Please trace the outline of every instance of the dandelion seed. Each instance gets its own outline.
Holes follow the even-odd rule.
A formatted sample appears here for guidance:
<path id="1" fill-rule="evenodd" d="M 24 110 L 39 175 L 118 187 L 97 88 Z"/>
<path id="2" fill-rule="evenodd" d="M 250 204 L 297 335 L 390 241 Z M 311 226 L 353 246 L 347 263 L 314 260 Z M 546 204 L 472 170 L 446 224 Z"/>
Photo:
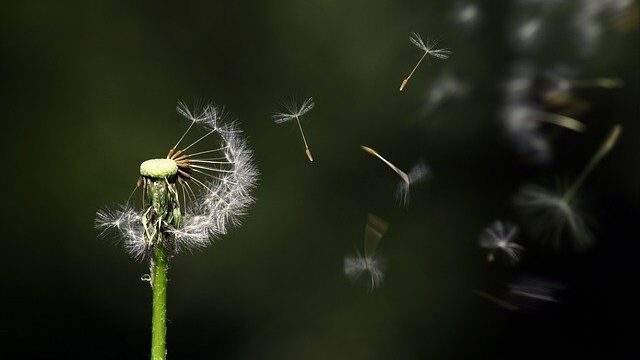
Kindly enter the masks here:
<path id="1" fill-rule="evenodd" d="M 587 177 L 598 164 L 615 145 L 622 130 L 621 125 L 615 125 L 606 139 L 584 169 L 567 190 L 562 193 L 553 192 L 540 187 L 529 185 L 524 187 L 515 198 L 515 204 L 531 217 L 534 233 L 543 240 L 552 242 L 554 247 L 558 249 L 563 232 L 568 231 L 576 249 L 583 249 L 591 245 L 594 238 L 575 204 L 575 196 Z"/>
<path id="2" fill-rule="evenodd" d="M 354 282 L 356 282 L 364 277 L 367 277 L 367 284 L 370 290 L 372 290 L 380 286 L 384 279 L 384 260 L 376 254 L 381 240 L 388 228 L 388 223 L 382 219 L 372 214 L 368 214 L 365 229 L 363 247 L 363 252 L 357 251 L 355 256 L 344 257 L 344 272 L 347 278 Z"/>
<path id="3" fill-rule="evenodd" d="M 410 188 L 414 185 L 422 182 L 427 179 L 431 176 L 431 171 L 428 165 L 422 162 L 420 162 L 415 165 L 411 169 L 408 174 L 408 182 L 404 181 L 404 179 L 398 183 L 396 191 L 396 197 L 401 204 L 407 204 L 409 200 L 410 196 Z"/>
<path id="4" fill-rule="evenodd" d="M 524 247 L 514 242 L 514 241 L 518 234 L 518 228 L 510 223 L 504 223 L 500 221 L 496 221 L 484 230 L 479 239 L 479 243 L 481 247 L 489 250 L 488 261 L 494 261 L 496 253 L 504 254 L 509 264 L 513 265 L 519 262 L 521 253 L 524 249 Z"/>
<path id="5" fill-rule="evenodd" d="M 376 157 L 382 161 L 401 177 L 401 182 L 397 185 L 396 196 L 401 204 L 407 204 L 409 197 L 410 189 L 412 186 L 425 180 L 432 175 L 429 167 L 422 162 L 417 163 L 410 171 L 409 175 L 397 167 L 378 153 L 378 152 L 371 148 L 366 146 L 361 146 L 362 149 L 368 153 Z"/>
<path id="6" fill-rule="evenodd" d="M 275 113 L 272 117 L 276 124 L 281 124 L 295 119 L 299 129 L 302 139 L 304 143 L 305 149 L 306 154 L 310 162 L 314 162 L 313 157 L 309 147 L 302 127 L 300 123 L 300 117 L 301 117 L 314 108 L 315 104 L 313 98 L 309 97 L 303 102 L 299 105 L 293 100 L 284 105 L 286 112 Z"/>
<path id="7" fill-rule="evenodd" d="M 427 55 L 444 60 L 449 58 L 451 51 L 447 49 L 437 49 L 435 43 L 431 43 L 427 40 L 426 44 L 418 33 L 413 32 L 409 38 L 410 42 L 414 45 L 420 50 L 424 52 L 422 56 L 415 65 L 412 69 L 408 76 L 403 80 L 399 89 L 402 92 L 406 86 L 416 70 Z"/>

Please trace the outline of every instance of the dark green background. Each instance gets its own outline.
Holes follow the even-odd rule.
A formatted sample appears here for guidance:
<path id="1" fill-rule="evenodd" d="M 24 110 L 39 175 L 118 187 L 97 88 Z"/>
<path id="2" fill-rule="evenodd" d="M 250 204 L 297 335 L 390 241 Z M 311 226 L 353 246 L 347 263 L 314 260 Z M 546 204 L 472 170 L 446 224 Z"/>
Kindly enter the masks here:
<path id="1" fill-rule="evenodd" d="M 127 200 L 142 160 L 163 155 L 184 128 L 173 110 L 178 99 L 211 98 L 237 116 L 254 150 L 261 174 L 256 203 L 244 224 L 202 252 L 176 257 L 171 266 L 169 297 L 169 354 L 172 359 L 342 359 L 556 358 L 628 353 L 625 325 L 635 308 L 631 293 L 636 290 L 638 162 L 638 31 L 606 31 L 600 51 L 588 58 L 578 56 L 564 28 L 569 20 L 557 19 L 545 29 L 552 35 L 534 57 L 543 66 L 564 62 L 578 67 L 584 77 L 611 75 L 623 78 L 626 87 L 612 92 L 593 91 L 584 95 L 594 106 L 583 118 L 590 130 L 583 136 L 563 133 L 556 144 L 557 160 L 546 168 L 526 165 L 503 138 L 498 116 L 502 99 L 500 84 L 518 55 L 509 47 L 510 20 L 517 9 L 511 2 L 482 2 L 483 20 L 475 31 L 466 31 L 451 21 L 452 1 L 362 1 L 213 1 L 200 3 L 19 1 L 3 4 L 0 16 L 3 193 L 0 338 L 2 358 L 48 358 L 145 359 L 149 348 L 150 290 L 139 278 L 148 271 L 146 264 L 133 261 L 115 241 L 97 239 L 93 224 L 96 209 Z M 581 168 L 611 126 L 619 121 L 625 128 L 620 144 L 588 181 L 583 194 L 599 240 L 594 248 L 582 254 L 547 252 L 525 237 L 521 241 L 531 248 L 522 267 L 511 269 L 487 265 L 476 237 L 494 219 L 520 220 L 510 205 L 513 193 L 525 182 L 572 178 Z M 570 294 L 556 307 L 512 314 L 474 295 L 472 290 L 499 288 L 523 271 L 564 282 Z M 351 284 L 342 275 L 342 261 L 361 240 L 368 211 L 391 222 L 381 250 L 387 260 L 387 278 L 382 288 L 372 293 Z M 393 204 L 396 176 L 358 148 L 362 144 L 373 146 L 405 169 L 422 157 L 431 164 L 435 178 L 417 190 L 407 208 Z M 474 87 L 467 98 L 447 105 L 425 120 L 418 111 L 428 85 L 445 67 L 456 71 Z M 276 127 L 269 118 L 282 99 L 292 94 L 315 97 L 316 107 L 303 123 L 317 162 L 307 163 L 295 126 Z M 413 30 L 435 36 L 454 53 L 449 61 L 424 63 L 403 95 L 397 91 L 401 79 L 419 55 L 406 38 Z"/>

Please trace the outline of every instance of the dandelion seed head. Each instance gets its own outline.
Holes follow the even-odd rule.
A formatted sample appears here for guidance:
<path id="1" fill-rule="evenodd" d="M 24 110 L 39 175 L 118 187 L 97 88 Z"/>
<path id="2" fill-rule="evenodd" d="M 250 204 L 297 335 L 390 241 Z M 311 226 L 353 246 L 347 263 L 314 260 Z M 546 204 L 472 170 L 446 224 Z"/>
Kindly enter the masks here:
<path id="1" fill-rule="evenodd" d="M 479 243 L 481 247 L 490 251 L 489 255 L 492 256 L 497 252 L 505 256 L 509 264 L 514 264 L 519 262 L 521 253 L 525 248 L 514 242 L 518 234 L 518 227 L 510 223 L 504 223 L 500 221 L 494 221 L 489 227 L 485 228 L 479 239 Z"/>
<path id="2" fill-rule="evenodd" d="M 532 232 L 543 242 L 550 242 L 556 249 L 560 247 L 563 234 L 567 232 L 572 242 L 574 248 L 579 250 L 590 246 L 593 242 L 593 236 L 579 211 L 572 202 L 564 198 L 564 196 L 537 186 L 529 185 L 521 189 L 514 201 L 516 206 L 519 207 L 528 218 L 531 223 Z"/>
<path id="3" fill-rule="evenodd" d="M 254 201 L 252 191 L 257 181 L 258 173 L 254 165 L 252 152 L 247 145 L 238 127 L 232 123 L 223 123 L 222 112 L 210 102 L 191 109 L 183 102 L 178 102 L 177 112 L 190 123 L 187 130 L 165 159 L 157 159 L 144 162 L 141 168 L 143 183 L 148 182 L 147 177 L 164 179 L 180 220 L 172 223 L 146 215 L 154 209 L 145 204 L 140 211 L 129 206 L 114 210 L 100 210 L 96 216 L 96 227 L 103 232 L 112 229 L 119 230 L 125 248 L 136 258 L 148 258 L 155 241 L 161 241 L 165 248 L 175 252 L 196 250 L 206 247 L 215 237 L 226 234 L 230 228 L 240 224 L 240 217 L 246 214 L 248 208 Z M 178 147 L 195 125 L 203 135 L 192 135 L 195 139 L 188 146 Z M 218 136 L 216 146 L 211 145 L 211 138 Z"/>

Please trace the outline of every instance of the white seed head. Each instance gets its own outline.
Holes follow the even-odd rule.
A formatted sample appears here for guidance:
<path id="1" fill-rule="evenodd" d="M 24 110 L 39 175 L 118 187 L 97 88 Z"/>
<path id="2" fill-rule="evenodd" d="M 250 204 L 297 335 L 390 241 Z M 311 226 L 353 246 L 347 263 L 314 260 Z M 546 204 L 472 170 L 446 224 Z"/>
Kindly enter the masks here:
<path id="1" fill-rule="evenodd" d="M 518 227 L 510 223 L 504 223 L 500 221 L 494 221 L 489 227 L 485 228 L 479 239 L 479 243 L 481 247 L 490 251 L 490 256 L 498 252 L 506 257 L 508 263 L 513 264 L 517 263 L 520 259 L 520 255 L 524 248 L 524 247 L 514 242 L 514 241 L 518 234 Z"/>
<path id="2" fill-rule="evenodd" d="M 240 225 L 240 220 L 254 200 L 251 193 L 256 184 L 258 173 L 253 162 L 253 154 L 242 137 L 242 132 L 233 124 L 222 124 L 221 112 L 210 102 L 194 109 L 188 108 L 183 102 L 179 102 L 176 111 L 190 123 L 186 132 L 169 152 L 165 161 L 174 161 L 178 167 L 175 184 L 175 196 L 180 207 L 181 221 L 177 224 L 170 224 L 163 222 L 159 224 L 162 234 L 161 238 L 166 248 L 176 252 L 200 249 L 210 244 L 213 238 L 227 233 L 231 226 Z M 146 204 L 144 209 L 137 210 L 128 205 L 119 210 L 100 210 L 96 216 L 96 227 L 103 233 L 110 229 L 117 230 L 123 239 L 125 247 L 135 258 L 144 258 L 148 256 L 153 245 L 143 223 L 147 212 L 151 210 Z M 177 150 L 178 146 L 194 125 L 203 129 L 205 133 L 183 149 Z M 205 144 L 209 136 L 218 136 L 218 143 L 214 146 Z M 196 145 L 203 147 L 208 146 L 203 150 L 186 151 L 190 148 L 195 149 Z"/>

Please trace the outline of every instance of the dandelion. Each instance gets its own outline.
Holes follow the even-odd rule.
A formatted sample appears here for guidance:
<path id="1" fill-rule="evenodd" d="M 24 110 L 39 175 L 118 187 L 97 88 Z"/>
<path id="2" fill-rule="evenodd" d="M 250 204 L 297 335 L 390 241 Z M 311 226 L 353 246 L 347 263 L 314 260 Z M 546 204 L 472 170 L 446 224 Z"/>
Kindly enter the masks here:
<path id="1" fill-rule="evenodd" d="M 428 165 L 422 162 L 418 162 L 409 172 L 408 174 L 397 167 L 378 153 L 378 152 L 371 148 L 366 146 L 361 146 L 361 148 L 370 154 L 378 158 L 382 161 L 400 176 L 401 180 L 397 186 L 396 197 L 400 202 L 402 204 L 406 204 L 409 199 L 410 189 L 412 186 L 425 180 L 431 176 L 431 171 Z"/>
<path id="2" fill-rule="evenodd" d="M 357 250 L 355 256 L 345 257 L 344 262 L 344 273 L 352 282 L 356 282 L 364 276 L 368 277 L 368 285 L 371 291 L 380 286 L 384 279 L 384 260 L 376 254 L 381 240 L 388 229 L 388 223 L 382 219 L 372 214 L 368 214 L 365 229 L 363 245 L 363 253 Z"/>
<path id="3" fill-rule="evenodd" d="M 148 277 L 153 293 L 152 332 L 151 359 L 166 359 L 166 299 L 167 277 L 169 259 L 181 251 L 191 251 L 203 248 L 211 243 L 211 238 L 225 234 L 231 225 L 237 225 L 253 200 L 251 193 L 257 179 L 257 171 L 253 164 L 252 153 L 241 136 L 241 131 L 232 124 L 223 124 L 222 112 L 212 104 L 206 104 L 191 109 L 179 101 L 176 111 L 189 122 L 188 128 L 164 158 L 150 159 L 140 164 L 140 178 L 134 190 L 141 188 L 141 207 L 137 208 L 128 201 L 121 208 L 100 210 L 96 216 L 96 227 L 102 236 L 109 230 L 117 230 L 123 239 L 125 248 L 136 258 L 150 261 L 150 273 Z M 202 134 L 196 135 L 190 145 L 180 146 L 194 128 L 201 128 Z M 195 150 L 214 136 L 218 136 L 218 146 L 207 145 L 203 150 Z"/>
<path id="4" fill-rule="evenodd" d="M 593 241 L 593 237 L 579 210 L 575 204 L 575 198 L 578 191 L 588 176 L 598 164 L 611 150 L 615 145 L 623 128 L 619 125 L 615 125 L 604 142 L 574 182 L 562 193 L 556 193 L 537 186 L 528 185 L 523 188 L 515 198 L 515 204 L 531 217 L 535 234 L 544 240 L 550 240 L 555 248 L 559 247 L 562 234 L 567 230 L 574 241 L 574 248 L 581 249 L 588 247 Z"/>
<path id="5" fill-rule="evenodd" d="M 416 70 L 427 55 L 444 60 L 449 58 L 451 51 L 447 49 L 437 49 L 435 43 L 431 43 L 427 40 L 426 44 L 418 33 L 414 32 L 410 35 L 409 39 L 417 48 L 423 52 L 423 55 L 415 65 L 412 70 L 407 77 L 403 80 L 399 89 L 401 91 L 405 90 L 404 89 Z"/>
<path id="6" fill-rule="evenodd" d="M 300 117 L 304 115 L 315 107 L 314 99 L 310 97 L 303 101 L 299 106 L 294 100 L 290 101 L 284 105 L 286 112 L 275 113 L 272 117 L 276 124 L 281 124 L 295 119 L 299 129 L 302 139 L 304 143 L 305 149 L 306 154 L 310 162 L 314 162 L 313 157 L 309 147 L 302 127 L 300 123 Z"/>
<path id="7" fill-rule="evenodd" d="M 488 227 L 484 230 L 479 239 L 479 243 L 481 247 L 490 250 L 487 259 L 490 262 L 495 260 L 495 253 L 498 252 L 504 255 L 509 263 L 513 265 L 519 261 L 521 252 L 524 250 L 524 247 L 514 242 L 514 241 L 518 234 L 518 228 L 512 224 L 499 221 L 495 221 Z"/>

